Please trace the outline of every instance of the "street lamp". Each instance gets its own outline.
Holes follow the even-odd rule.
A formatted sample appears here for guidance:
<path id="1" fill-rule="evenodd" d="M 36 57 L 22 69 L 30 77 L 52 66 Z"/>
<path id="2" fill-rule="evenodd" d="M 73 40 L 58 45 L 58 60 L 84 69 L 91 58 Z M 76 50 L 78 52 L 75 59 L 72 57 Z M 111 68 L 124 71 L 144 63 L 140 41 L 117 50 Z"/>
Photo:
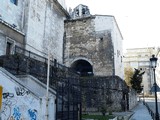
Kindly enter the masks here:
<path id="1" fill-rule="evenodd" d="M 156 55 L 152 55 L 152 58 L 150 58 L 151 66 L 153 68 L 154 76 L 154 84 L 152 85 L 154 85 L 155 99 L 155 106 L 156 110 L 155 117 L 156 120 L 159 120 L 158 105 L 157 102 L 157 87 L 155 75 L 155 71 L 157 63 L 157 59 L 158 60 L 155 56 Z"/>

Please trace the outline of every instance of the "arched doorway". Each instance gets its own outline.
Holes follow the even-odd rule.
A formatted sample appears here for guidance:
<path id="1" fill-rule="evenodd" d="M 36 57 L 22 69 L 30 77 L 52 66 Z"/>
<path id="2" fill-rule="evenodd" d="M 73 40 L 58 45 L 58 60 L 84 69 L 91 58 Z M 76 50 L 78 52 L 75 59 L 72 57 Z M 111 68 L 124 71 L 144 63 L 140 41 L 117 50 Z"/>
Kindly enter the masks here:
<path id="1" fill-rule="evenodd" d="M 78 60 L 74 62 L 71 66 L 71 68 L 75 70 L 76 72 L 80 74 L 80 76 L 93 76 L 93 70 L 92 66 L 88 61 L 84 60 Z"/>

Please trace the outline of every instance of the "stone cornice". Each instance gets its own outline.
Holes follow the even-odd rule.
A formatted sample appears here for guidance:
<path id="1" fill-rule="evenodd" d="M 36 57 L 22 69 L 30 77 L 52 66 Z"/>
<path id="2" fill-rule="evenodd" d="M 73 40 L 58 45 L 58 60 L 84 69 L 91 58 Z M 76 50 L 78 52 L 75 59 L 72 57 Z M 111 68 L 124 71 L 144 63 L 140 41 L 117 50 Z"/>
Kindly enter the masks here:
<path id="1" fill-rule="evenodd" d="M 6 26 L 19 33 L 23 35 L 24 35 L 26 34 L 22 32 L 13 25 L 12 25 L 5 21 L 0 18 L 0 23 L 5 25 Z"/>
<path id="2" fill-rule="evenodd" d="M 68 19 L 70 17 L 69 12 L 68 14 L 67 10 L 64 9 L 60 3 L 56 0 L 52 0 L 55 4 L 61 11 Z"/>

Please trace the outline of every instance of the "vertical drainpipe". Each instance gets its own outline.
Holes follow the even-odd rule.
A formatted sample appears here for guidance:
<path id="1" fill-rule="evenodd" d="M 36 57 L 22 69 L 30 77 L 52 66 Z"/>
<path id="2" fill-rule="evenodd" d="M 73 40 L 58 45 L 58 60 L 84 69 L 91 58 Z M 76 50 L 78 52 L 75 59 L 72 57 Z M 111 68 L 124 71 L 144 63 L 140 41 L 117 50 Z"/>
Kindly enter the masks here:
<path id="1" fill-rule="evenodd" d="M 113 38 L 111 33 L 111 42 L 112 42 L 112 48 L 113 48 L 113 51 L 112 51 L 112 60 L 113 60 L 112 66 L 113 65 L 113 68 L 112 68 L 112 76 L 115 76 L 115 56 L 114 55 L 116 54 L 114 53 L 115 50 L 114 50 L 114 41 L 113 41 Z M 112 33 L 112 32 L 111 32 Z"/>
<path id="2" fill-rule="evenodd" d="M 24 33 L 24 23 L 25 11 L 25 1 L 23 1 L 22 6 L 23 11 L 22 9 L 22 15 L 21 28 Z"/>
<path id="3" fill-rule="evenodd" d="M 46 32 L 45 34 L 46 30 L 46 25 L 47 19 L 46 21 L 47 11 L 47 6 L 48 0 L 46 2 L 45 10 L 45 14 L 44 25 L 43 38 L 44 41 L 46 38 Z"/>
<path id="4" fill-rule="evenodd" d="M 25 1 L 23 1 L 22 5 L 23 3 L 22 8 L 23 6 L 22 10 L 23 8 L 22 15 L 21 28 L 22 32 L 24 32 L 26 36 L 25 28 L 25 17 L 26 13 L 24 12 L 26 12 Z M 25 47 L 26 41 L 26 37 L 25 35 L 23 38 L 23 42 L 22 45 L 24 49 Z"/>
<path id="5" fill-rule="evenodd" d="M 0 120 L 2 120 L 1 116 L 2 108 L 2 101 L 3 95 L 2 97 L 3 89 L 3 88 L 0 84 Z"/>
<path id="6" fill-rule="evenodd" d="M 22 20 L 26 22 L 22 24 L 28 23 L 26 27 L 26 25 L 22 25 L 24 26 L 25 35 L 24 42 L 24 47 L 26 50 L 27 41 L 27 37 L 29 36 L 27 36 L 29 25 L 28 27 L 29 21 L 30 12 L 31 4 L 31 0 L 27 1 L 28 3 L 28 9 L 24 6 L 25 7 L 24 10 L 24 18 L 23 19 L 25 20 Z M 29 11 L 26 12 L 27 9 Z M 26 16 L 25 11 L 27 14 Z"/>
<path id="7" fill-rule="evenodd" d="M 115 62 L 114 51 L 114 47 L 113 49 L 113 57 L 112 55 L 113 59 L 112 57 L 113 60 L 113 64 L 112 75 L 115 76 Z"/>
<path id="8" fill-rule="evenodd" d="M 63 34 L 63 53 L 62 53 L 62 63 L 64 64 L 64 58 L 65 58 L 65 55 L 64 54 L 65 54 L 65 49 L 67 49 L 65 47 L 66 46 L 66 40 L 65 39 L 66 39 L 66 33 L 65 30 L 64 30 L 64 34 Z M 64 23 L 65 24 L 65 23 Z M 64 29 L 65 29 L 65 28 Z"/>

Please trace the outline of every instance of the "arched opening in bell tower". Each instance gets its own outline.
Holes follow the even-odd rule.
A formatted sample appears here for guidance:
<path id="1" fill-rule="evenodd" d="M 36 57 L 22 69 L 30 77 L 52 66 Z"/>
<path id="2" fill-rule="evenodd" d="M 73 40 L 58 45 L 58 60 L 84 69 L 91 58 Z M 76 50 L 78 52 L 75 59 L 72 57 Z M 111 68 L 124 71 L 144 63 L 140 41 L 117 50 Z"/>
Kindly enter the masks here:
<path id="1" fill-rule="evenodd" d="M 93 67 L 92 66 L 88 61 L 84 60 L 79 60 L 75 61 L 73 64 L 72 62 L 71 68 L 75 70 L 76 72 L 80 74 L 80 76 L 93 76 Z"/>

